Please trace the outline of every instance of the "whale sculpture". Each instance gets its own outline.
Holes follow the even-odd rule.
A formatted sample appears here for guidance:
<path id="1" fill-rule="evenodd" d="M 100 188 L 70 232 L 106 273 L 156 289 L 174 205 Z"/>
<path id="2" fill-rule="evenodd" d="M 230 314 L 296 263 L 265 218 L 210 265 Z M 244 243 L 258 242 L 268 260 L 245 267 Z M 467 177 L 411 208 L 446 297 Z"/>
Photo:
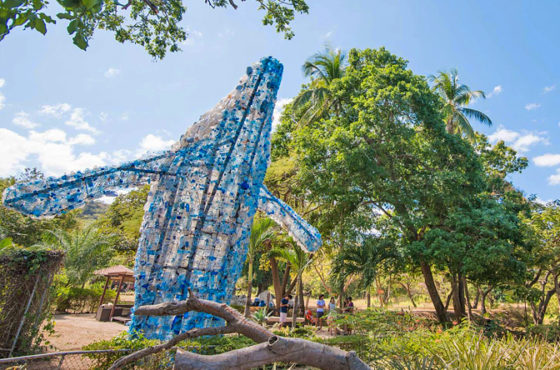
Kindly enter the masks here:
<path id="1" fill-rule="evenodd" d="M 5 206 L 35 217 L 52 216 L 83 205 L 88 200 L 100 197 L 114 189 L 131 187 L 149 183 L 151 186 L 146 205 L 135 263 L 135 307 L 186 299 L 190 288 L 199 297 L 221 302 L 229 302 L 246 257 L 248 240 L 255 212 L 259 209 L 283 227 L 304 250 L 311 252 L 321 246 L 321 237 L 317 230 L 308 224 L 287 205 L 272 195 L 263 184 L 270 154 L 270 140 L 272 116 L 283 69 L 282 65 L 271 56 L 248 68 L 236 88 L 187 130 L 171 150 L 151 157 L 116 166 L 83 171 L 61 177 L 16 184 L 4 191 L 3 200 Z M 141 331 L 148 338 L 165 340 L 179 333 L 193 328 L 219 325 L 221 320 L 207 314 L 190 312 L 176 317 L 133 316 L 130 331 Z"/>

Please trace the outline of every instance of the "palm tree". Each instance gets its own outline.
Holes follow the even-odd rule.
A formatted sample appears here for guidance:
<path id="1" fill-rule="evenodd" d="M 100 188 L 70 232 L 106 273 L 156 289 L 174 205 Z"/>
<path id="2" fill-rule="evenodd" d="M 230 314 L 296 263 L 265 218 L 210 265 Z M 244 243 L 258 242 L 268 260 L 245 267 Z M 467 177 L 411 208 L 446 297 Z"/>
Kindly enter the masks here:
<path id="1" fill-rule="evenodd" d="M 303 72 L 305 76 L 311 78 L 311 82 L 308 89 L 306 89 L 294 99 L 293 105 L 296 109 L 308 106 L 302 118 L 303 121 L 308 122 L 324 114 L 333 104 L 338 111 L 339 107 L 337 102 L 332 100 L 329 87 L 334 80 L 343 77 L 346 66 L 346 53 L 338 49 L 334 50 L 328 45 L 323 52 L 319 52 L 308 58 L 302 67 Z"/>
<path id="2" fill-rule="evenodd" d="M 468 118 L 473 118 L 489 126 L 493 125 L 491 119 L 485 114 L 477 110 L 467 107 L 473 100 L 479 97 L 486 98 L 484 92 L 480 90 L 473 91 L 466 85 L 460 83 L 457 70 L 453 69 L 449 72 L 440 72 L 435 76 L 428 77 L 434 83 L 433 90 L 440 96 L 444 103 L 443 111 L 445 118 L 446 128 L 449 134 L 463 134 L 470 140 L 474 139 L 475 135 L 474 131 Z"/>
<path id="3" fill-rule="evenodd" d="M 248 270 L 247 281 L 248 286 L 247 291 L 247 299 L 244 313 L 246 317 L 250 318 L 250 309 L 252 290 L 253 270 L 254 260 L 257 253 L 265 243 L 270 241 L 274 236 L 275 232 L 274 228 L 276 224 L 270 218 L 259 218 L 254 221 L 252 226 L 249 243 L 247 255 Z"/>
<path id="4" fill-rule="evenodd" d="M 63 230 L 52 232 L 59 247 L 65 251 L 65 259 L 64 264 L 70 284 L 84 287 L 94 271 L 107 265 L 112 257 L 111 236 L 106 235 L 99 233 L 94 227 L 89 227 L 83 230 L 76 230 L 71 232 Z"/>
<path id="5" fill-rule="evenodd" d="M 289 248 L 278 248 L 270 252 L 272 254 L 283 260 L 290 265 L 292 269 L 296 271 L 297 292 L 293 311 L 292 326 L 295 328 L 298 309 L 303 308 L 303 291 L 302 274 L 312 261 L 311 255 L 307 253 L 294 241 L 290 238 L 286 244 Z"/>
<path id="6" fill-rule="evenodd" d="M 369 289 L 375 280 L 377 273 L 377 268 L 379 261 L 378 251 L 372 243 L 366 243 L 363 245 L 353 245 L 342 248 L 333 261 L 333 270 L 332 268 L 333 277 L 338 280 L 338 285 L 343 287 L 345 281 L 349 278 L 355 278 L 359 279 L 360 286 L 368 292 L 368 309 L 370 306 L 370 300 Z"/>

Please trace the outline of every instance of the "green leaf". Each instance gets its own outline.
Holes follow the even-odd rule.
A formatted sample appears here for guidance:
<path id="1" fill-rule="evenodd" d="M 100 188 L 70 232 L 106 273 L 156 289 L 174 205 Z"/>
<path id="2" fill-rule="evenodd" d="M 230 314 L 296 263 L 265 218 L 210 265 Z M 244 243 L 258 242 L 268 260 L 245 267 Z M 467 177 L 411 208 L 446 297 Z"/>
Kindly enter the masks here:
<path id="1" fill-rule="evenodd" d="M 6 0 L 3 5 L 9 8 L 13 8 L 21 6 L 24 2 L 26 0 Z"/>
<path id="2" fill-rule="evenodd" d="M 19 26 L 23 24 L 28 21 L 28 15 L 24 13 L 22 13 L 14 22 L 14 26 Z"/>
<path id="3" fill-rule="evenodd" d="M 69 34 L 71 34 L 75 33 L 78 27 L 80 21 L 77 19 L 75 19 L 71 21 L 67 27 L 67 30 Z"/>
<path id="4" fill-rule="evenodd" d="M 88 46 L 87 40 L 82 36 L 84 35 L 77 34 L 73 39 L 73 43 L 81 49 L 84 50 L 86 50 Z"/>
<path id="5" fill-rule="evenodd" d="M 40 0 L 34 0 L 32 1 L 33 7 L 33 9 L 36 11 L 40 10 L 43 6 L 44 5 L 42 1 Z"/>
<path id="6" fill-rule="evenodd" d="M 82 4 L 89 10 L 90 10 L 95 6 L 97 5 L 98 0 L 82 0 Z"/>
<path id="7" fill-rule="evenodd" d="M 46 24 L 44 20 L 40 19 L 36 19 L 34 23 L 34 28 L 38 31 L 44 35 L 45 35 L 47 31 L 46 28 Z"/>
<path id="8" fill-rule="evenodd" d="M 71 20 L 75 18 L 75 16 L 71 14 L 67 13 L 58 13 L 57 16 L 60 19 L 66 19 Z"/>

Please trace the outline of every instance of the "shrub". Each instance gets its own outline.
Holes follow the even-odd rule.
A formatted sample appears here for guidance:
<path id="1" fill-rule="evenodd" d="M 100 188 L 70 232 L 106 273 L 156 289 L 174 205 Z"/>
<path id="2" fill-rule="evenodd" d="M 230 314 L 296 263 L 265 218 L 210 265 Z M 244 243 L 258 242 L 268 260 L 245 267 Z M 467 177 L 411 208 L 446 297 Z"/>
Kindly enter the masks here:
<path id="1" fill-rule="evenodd" d="M 87 356 L 95 361 L 96 365 L 91 368 L 95 370 L 102 369 L 107 369 L 113 363 L 120 358 L 132 352 L 159 344 L 160 341 L 146 339 L 141 333 L 132 338 L 128 333 L 123 333 L 109 340 L 102 340 L 83 347 L 84 350 L 93 350 L 108 349 L 119 350 L 119 352 L 88 354 Z M 206 337 L 180 342 L 176 347 L 182 348 L 186 350 L 206 355 L 213 355 L 247 347 L 256 344 L 255 342 L 250 339 L 240 335 L 223 335 L 225 336 Z M 175 352 L 173 350 L 152 355 L 134 364 L 135 368 L 144 368 L 148 369 L 161 368 L 170 368 L 174 357 Z"/>
<path id="2" fill-rule="evenodd" d="M 528 336 L 533 337 L 539 338 L 551 342 L 556 342 L 560 341 L 560 325 L 556 324 L 550 325 L 532 325 L 527 328 L 527 332 Z"/>
<path id="3" fill-rule="evenodd" d="M 100 298 L 103 293 L 103 288 L 95 285 L 90 288 L 64 287 L 59 287 L 57 291 L 56 306 L 56 311 L 62 312 L 66 312 L 70 310 L 77 313 L 96 312 Z M 116 292 L 108 289 L 105 294 L 104 302 L 108 302 L 115 298 Z"/>

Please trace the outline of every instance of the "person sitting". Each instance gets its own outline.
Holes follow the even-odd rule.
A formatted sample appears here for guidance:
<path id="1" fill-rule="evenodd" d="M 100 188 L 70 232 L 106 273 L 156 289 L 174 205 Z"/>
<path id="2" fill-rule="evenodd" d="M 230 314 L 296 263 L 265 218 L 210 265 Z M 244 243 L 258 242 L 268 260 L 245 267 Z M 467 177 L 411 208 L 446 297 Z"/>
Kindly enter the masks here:
<path id="1" fill-rule="evenodd" d="M 308 309 L 305 316 L 306 320 L 310 322 L 312 325 L 316 325 L 318 320 L 313 314 L 311 310 L 309 309 Z"/>

